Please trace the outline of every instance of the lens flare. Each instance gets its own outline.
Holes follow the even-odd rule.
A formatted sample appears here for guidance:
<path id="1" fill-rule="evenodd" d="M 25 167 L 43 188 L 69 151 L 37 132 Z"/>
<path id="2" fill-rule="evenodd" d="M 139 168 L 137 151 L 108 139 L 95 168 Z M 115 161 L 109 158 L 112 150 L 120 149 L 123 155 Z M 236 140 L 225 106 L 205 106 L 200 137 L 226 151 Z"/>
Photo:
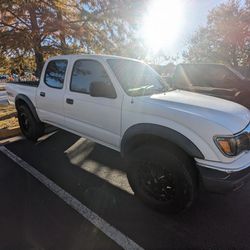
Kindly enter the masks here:
<path id="1" fill-rule="evenodd" d="M 182 27 L 184 17 L 183 14 L 183 9 L 184 5 L 183 1 L 179 0 L 173 0 L 175 1 L 167 0 L 156 0 L 151 3 L 148 7 L 147 11 L 143 19 L 143 23 L 141 31 L 142 36 L 146 46 L 151 50 L 155 52 L 159 51 L 160 49 L 169 48 L 172 46 L 178 37 L 179 34 Z"/>

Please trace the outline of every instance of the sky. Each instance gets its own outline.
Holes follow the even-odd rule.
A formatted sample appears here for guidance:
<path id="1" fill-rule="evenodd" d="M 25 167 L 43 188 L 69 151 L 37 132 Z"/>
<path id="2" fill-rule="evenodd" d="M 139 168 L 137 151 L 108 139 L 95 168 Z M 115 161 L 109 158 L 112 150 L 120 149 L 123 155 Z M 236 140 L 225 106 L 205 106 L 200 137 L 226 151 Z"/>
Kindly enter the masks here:
<path id="1" fill-rule="evenodd" d="M 226 2 L 226 0 L 187 0 L 186 2 L 186 6 L 184 12 L 184 21 L 182 27 L 182 29 L 179 34 L 173 47 L 170 48 L 170 54 L 175 55 L 176 53 L 180 53 L 186 45 L 187 40 L 191 37 L 194 32 L 201 26 L 203 26 L 206 24 L 207 16 L 210 10 L 224 2 Z"/>
<path id="2" fill-rule="evenodd" d="M 227 2 L 224 0 L 190 0 L 188 1 L 187 2 L 186 12 L 185 14 L 186 22 L 187 26 L 190 25 L 188 28 L 189 32 L 191 33 L 196 30 L 199 26 L 204 25 L 206 24 L 207 16 L 210 10 L 224 2 Z"/>
<path id="3" fill-rule="evenodd" d="M 152 4 L 148 6 L 148 11 L 145 16 L 146 20 L 144 22 L 146 25 L 143 26 L 142 34 L 145 36 L 144 41 L 148 42 L 148 48 L 150 48 L 153 53 L 157 52 L 157 48 L 160 48 L 168 55 L 172 56 L 181 55 L 184 49 L 186 48 L 187 42 L 195 31 L 201 26 L 203 26 L 206 24 L 207 16 L 210 10 L 224 2 L 226 2 L 229 0 L 152 0 Z M 158 3 L 158 8 L 153 4 Z M 181 13 L 179 13 L 179 9 L 181 9 Z M 151 12 L 155 12 L 150 16 Z M 159 23 L 163 23 L 163 25 L 159 25 Z"/>

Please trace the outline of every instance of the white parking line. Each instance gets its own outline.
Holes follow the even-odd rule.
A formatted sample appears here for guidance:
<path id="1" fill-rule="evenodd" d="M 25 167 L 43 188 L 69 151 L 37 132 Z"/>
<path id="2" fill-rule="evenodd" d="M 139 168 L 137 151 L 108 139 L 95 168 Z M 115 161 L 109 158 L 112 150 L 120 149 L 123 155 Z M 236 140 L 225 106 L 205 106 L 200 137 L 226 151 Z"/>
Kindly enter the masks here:
<path id="1" fill-rule="evenodd" d="M 75 210 L 94 225 L 105 234 L 114 241 L 120 246 L 125 249 L 140 249 L 140 250 L 144 249 L 137 244 L 128 237 L 115 228 L 84 205 L 70 194 L 64 190 L 33 167 L 12 152 L 8 150 L 5 146 L 0 146 L 0 151 L 10 158 L 15 162 L 21 167 L 28 172 L 37 179 L 49 189 L 58 196 L 64 201 L 71 207 Z"/>

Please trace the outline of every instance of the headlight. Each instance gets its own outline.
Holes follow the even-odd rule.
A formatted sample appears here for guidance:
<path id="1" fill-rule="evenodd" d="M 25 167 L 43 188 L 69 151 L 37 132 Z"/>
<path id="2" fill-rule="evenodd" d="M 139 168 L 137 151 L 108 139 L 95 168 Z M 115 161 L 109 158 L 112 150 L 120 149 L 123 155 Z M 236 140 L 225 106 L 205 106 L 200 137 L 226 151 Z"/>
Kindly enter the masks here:
<path id="1" fill-rule="evenodd" d="M 215 143 L 222 153 L 228 156 L 234 156 L 238 155 L 242 152 L 248 150 L 250 150 L 250 134 L 246 132 L 235 136 L 230 137 L 224 136 L 216 136 L 214 139 Z"/>

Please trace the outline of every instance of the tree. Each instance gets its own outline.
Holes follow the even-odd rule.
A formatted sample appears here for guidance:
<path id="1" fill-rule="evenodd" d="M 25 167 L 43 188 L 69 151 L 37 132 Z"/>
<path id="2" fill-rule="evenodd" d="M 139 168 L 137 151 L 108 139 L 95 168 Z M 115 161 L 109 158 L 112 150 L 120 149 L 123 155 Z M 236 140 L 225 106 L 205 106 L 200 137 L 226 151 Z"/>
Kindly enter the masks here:
<path id="1" fill-rule="evenodd" d="M 202 62 L 215 62 L 224 63 L 233 66 L 246 65 L 250 65 L 250 0 L 246 1 L 242 6 L 238 0 L 230 0 L 226 3 L 224 3 L 213 9 L 208 15 L 207 20 L 207 24 L 205 27 L 201 27 L 194 35 L 189 42 L 188 49 L 183 55 L 183 56 L 186 61 L 199 63 Z"/>
<path id="2" fill-rule="evenodd" d="M 25 72 L 28 72 L 33 74 L 35 72 L 36 66 L 35 61 L 33 56 L 24 56 L 22 55 L 8 58 L 2 55 L 2 57 L 0 54 L 0 74 L 11 74 L 15 73 L 16 74 L 21 75 Z"/>
<path id="3" fill-rule="evenodd" d="M 4 56 L 9 57 L 18 57 L 22 56 L 27 57 L 34 56 L 36 64 L 36 75 L 39 75 L 42 69 L 45 58 L 51 55 L 81 52 L 88 53 L 111 53 L 124 54 L 128 45 L 133 45 L 127 53 L 131 53 L 141 46 L 139 44 L 135 45 L 134 32 L 136 25 L 135 20 L 140 9 L 139 0 L 134 1 L 124 0 L 81 0 L 77 1 L 71 0 L 37 0 L 0 0 L 0 48 Z"/>
<path id="4" fill-rule="evenodd" d="M 37 68 L 37 74 L 40 74 L 44 61 L 44 56 L 47 54 L 56 53 L 60 50 L 65 49 L 64 42 L 66 38 L 62 36 L 66 31 L 70 34 L 69 30 L 71 29 L 69 22 L 65 21 L 62 25 L 62 11 L 67 18 L 73 15 L 73 11 L 66 9 L 66 3 L 62 4 L 58 1 L 47 1 L 17 0 L 11 1 L 1 0 L 0 39 L 0 45 L 2 50 L 7 57 L 17 57 L 34 55 Z"/>

